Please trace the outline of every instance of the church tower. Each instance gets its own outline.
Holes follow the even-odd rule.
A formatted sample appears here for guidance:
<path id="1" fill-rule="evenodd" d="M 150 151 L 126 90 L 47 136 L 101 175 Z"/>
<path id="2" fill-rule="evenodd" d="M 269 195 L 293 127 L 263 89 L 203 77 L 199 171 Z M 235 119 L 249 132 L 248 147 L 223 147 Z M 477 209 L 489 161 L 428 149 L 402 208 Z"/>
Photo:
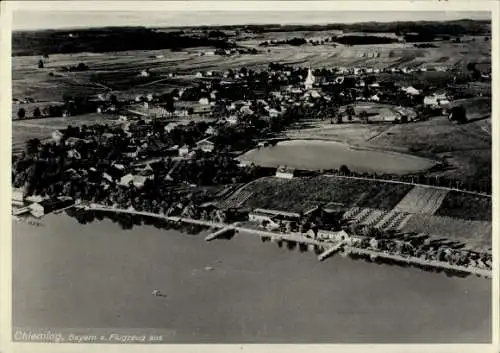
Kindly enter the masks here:
<path id="1" fill-rule="evenodd" d="M 305 85 L 306 90 L 311 90 L 313 87 L 314 81 L 315 83 L 315 78 L 313 74 L 311 69 L 309 68 L 307 77 L 306 78 L 304 85 Z"/>

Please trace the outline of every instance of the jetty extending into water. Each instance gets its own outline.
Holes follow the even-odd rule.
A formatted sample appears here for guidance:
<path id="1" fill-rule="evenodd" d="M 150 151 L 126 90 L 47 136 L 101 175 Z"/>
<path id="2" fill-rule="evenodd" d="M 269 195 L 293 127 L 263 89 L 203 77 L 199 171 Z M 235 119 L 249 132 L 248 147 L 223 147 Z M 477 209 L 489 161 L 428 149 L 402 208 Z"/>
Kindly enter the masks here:
<path id="1" fill-rule="evenodd" d="M 76 205 L 75 207 L 86 210 L 93 211 L 113 212 L 159 218 L 172 222 L 180 222 L 204 226 L 212 228 L 219 228 L 219 231 L 214 232 L 206 238 L 207 241 L 215 239 L 224 233 L 231 230 L 243 233 L 264 237 L 268 237 L 272 240 L 285 241 L 317 246 L 326 250 L 317 257 L 321 262 L 337 251 L 343 250 L 349 254 L 362 255 L 396 261 L 402 263 L 431 267 L 460 272 L 473 274 L 488 278 L 492 278 L 492 270 L 455 265 L 440 261 L 423 259 L 415 257 L 407 256 L 380 251 L 349 246 L 341 242 L 335 243 L 317 240 L 296 234 L 278 233 L 250 228 L 242 227 L 237 223 L 232 224 L 172 216 L 168 216 L 154 213 L 129 209 L 122 209 L 114 207 L 95 204 L 88 205 Z"/>
<path id="2" fill-rule="evenodd" d="M 329 248 L 318 256 L 318 260 L 321 261 L 323 261 L 342 249 L 344 247 L 345 243 L 346 242 L 341 242 Z"/>

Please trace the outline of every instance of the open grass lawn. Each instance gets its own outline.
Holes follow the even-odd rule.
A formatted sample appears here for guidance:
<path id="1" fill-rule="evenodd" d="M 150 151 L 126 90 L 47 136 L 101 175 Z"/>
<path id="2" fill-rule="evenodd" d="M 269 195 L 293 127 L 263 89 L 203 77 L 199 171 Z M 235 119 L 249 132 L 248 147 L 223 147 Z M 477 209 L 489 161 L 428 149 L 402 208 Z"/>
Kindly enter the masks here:
<path id="1" fill-rule="evenodd" d="M 440 216 L 444 216 L 464 219 L 464 220 L 487 221 L 492 221 L 492 202 L 491 198 L 462 193 L 455 191 L 450 191 L 446 196 L 440 207 L 435 214 Z"/>

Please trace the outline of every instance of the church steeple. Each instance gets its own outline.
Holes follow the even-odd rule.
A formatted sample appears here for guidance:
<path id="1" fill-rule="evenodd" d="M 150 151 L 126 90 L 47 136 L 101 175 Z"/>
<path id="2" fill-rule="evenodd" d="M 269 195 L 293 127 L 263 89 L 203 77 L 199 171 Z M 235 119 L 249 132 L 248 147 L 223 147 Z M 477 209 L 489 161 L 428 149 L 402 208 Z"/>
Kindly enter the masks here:
<path id="1" fill-rule="evenodd" d="M 304 83 L 306 89 L 309 90 L 313 88 L 313 85 L 315 81 L 315 78 L 312 72 L 311 68 L 309 68 L 307 77 Z"/>

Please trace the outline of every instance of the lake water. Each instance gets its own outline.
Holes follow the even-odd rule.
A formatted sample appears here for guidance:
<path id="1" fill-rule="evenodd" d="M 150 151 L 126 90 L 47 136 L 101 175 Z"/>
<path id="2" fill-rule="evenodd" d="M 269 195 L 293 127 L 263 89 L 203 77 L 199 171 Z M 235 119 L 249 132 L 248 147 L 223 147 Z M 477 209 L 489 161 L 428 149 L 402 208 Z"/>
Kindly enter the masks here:
<path id="1" fill-rule="evenodd" d="M 374 342 L 486 342 L 491 340 L 491 280 L 476 277 L 454 278 L 410 268 L 371 264 L 337 256 L 320 263 L 312 252 L 291 251 L 274 243 L 264 243 L 256 236 L 240 234 L 231 240 L 203 241 L 204 234 L 191 235 L 144 226 L 125 231 L 108 220 L 82 226 L 67 216 L 50 215 L 43 220 L 45 226 L 39 227 L 13 222 L 13 326 L 60 328 L 160 328 L 176 331 L 171 342 L 218 342 L 222 343 L 267 342 L 369 343 Z M 151 293 L 156 287 L 166 294 L 166 298 L 154 298 Z"/>
<path id="2" fill-rule="evenodd" d="M 293 140 L 281 142 L 276 145 L 252 150 L 239 157 L 242 162 L 253 162 L 258 165 L 273 167 L 280 165 L 285 165 L 292 168 L 305 169 L 337 169 L 345 164 L 349 169 L 361 172 L 370 172 L 404 174 L 416 172 L 428 169 L 435 165 L 434 161 L 424 158 L 407 154 L 354 148 L 346 144 L 331 141 L 309 140 Z"/>

